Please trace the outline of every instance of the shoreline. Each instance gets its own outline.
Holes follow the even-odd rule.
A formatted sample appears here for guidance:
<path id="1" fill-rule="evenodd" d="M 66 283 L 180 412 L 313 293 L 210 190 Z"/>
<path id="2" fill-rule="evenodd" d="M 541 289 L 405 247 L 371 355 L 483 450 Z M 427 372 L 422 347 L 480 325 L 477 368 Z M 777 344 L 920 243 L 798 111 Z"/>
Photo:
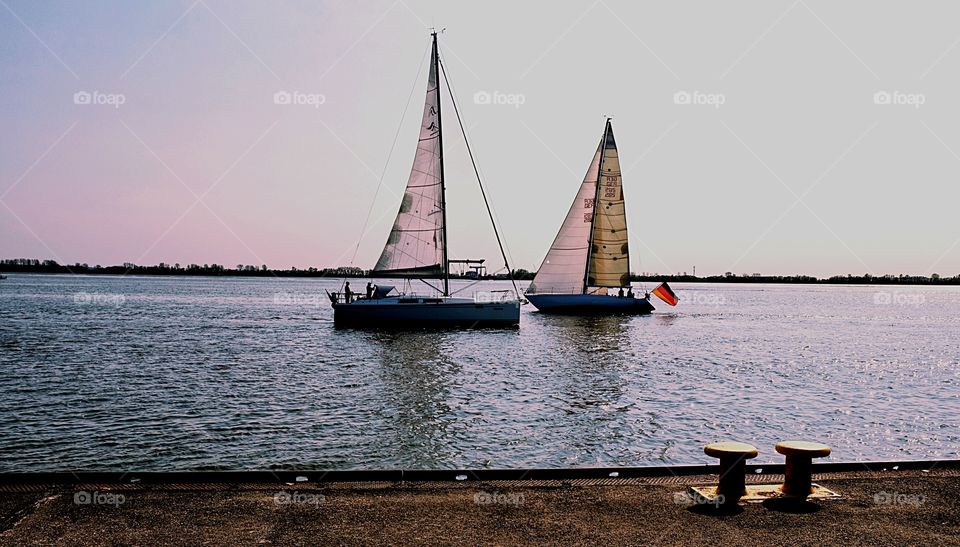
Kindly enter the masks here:
<path id="1" fill-rule="evenodd" d="M 936 287 L 953 287 L 960 286 L 960 278 L 946 278 L 935 281 L 917 282 L 876 278 L 869 282 L 854 277 L 851 281 L 839 281 L 824 279 L 793 281 L 772 279 L 767 277 L 701 278 L 664 276 L 656 278 L 646 277 L 631 278 L 631 283 L 645 283 L 653 285 L 665 281 L 669 283 L 751 285 L 837 286 Z M 229 279 L 325 279 L 329 280 L 354 279 L 400 279 L 396 278 L 356 275 L 334 275 L 310 274 L 306 272 L 290 274 L 269 272 L 265 274 L 236 274 L 152 273 L 60 272 L 2 270 L 1 273 L 7 276 L 7 280 L 20 275 L 32 275 L 75 277 L 132 278 L 178 278 Z M 464 277 L 451 276 L 451 281 L 478 282 L 497 281 L 510 282 L 510 279 L 494 278 L 473 279 Z M 532 278 L 518 279 L 517 282 L 531 281 Z"/>

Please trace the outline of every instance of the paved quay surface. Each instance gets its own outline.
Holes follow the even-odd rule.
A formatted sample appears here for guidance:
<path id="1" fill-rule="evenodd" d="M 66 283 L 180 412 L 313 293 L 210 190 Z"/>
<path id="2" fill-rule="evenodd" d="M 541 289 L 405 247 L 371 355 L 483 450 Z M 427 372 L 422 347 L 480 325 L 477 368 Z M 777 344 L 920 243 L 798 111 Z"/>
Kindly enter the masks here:
<path id="1" fill-rule="evenodd" d="M 830 543 L 885 545 L 960 545 L 960 469 L 927 469 L 818 473 L 813 480 L 843 496 L 797 506 L 772 502 L 742 503 L 728 512 L 694 502 L 683 494 L 689 486 L 715 484 L 716 476 L 704 476 L 518 481 L 296 483 L 80 484 L 67 487 L 36 484 L 2 484 L 0 488 L 0 545 L 167 545 L 470 544 L 642 544 L 809 545 Z M 750 474 L 748 484 L 777 483 L 783 475 Z"/>

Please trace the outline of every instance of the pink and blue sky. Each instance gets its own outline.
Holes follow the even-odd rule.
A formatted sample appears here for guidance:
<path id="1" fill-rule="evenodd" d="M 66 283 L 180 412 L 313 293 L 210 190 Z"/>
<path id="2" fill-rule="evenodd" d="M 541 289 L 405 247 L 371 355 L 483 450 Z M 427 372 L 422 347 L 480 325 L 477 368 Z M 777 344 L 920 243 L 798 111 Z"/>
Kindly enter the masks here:
<path id="1" fill-rule="evenodd" d="M 950 3 L 759 1 L 730 5 L 704 1 L 679 4 L 617 1 L 460 3 L 401 0 L 351 2 L 155 1 L 42 2 L 1 0 L 0 13 L 0 257 L 54 258 L 62 262 L 266 264 L 277 267 L 335 266 L 348 264 L 372 203 L 371 221 L 354 264 L 372 267 L 389 230 L 412 159 L 426 72 L 414 81 L 429 42 L 428 26 L 447 27 L 440 45 L 515 267 L 537 268 L 578 187 L 603 128 L 603 115 L 613 115 L 624 175 L 634 271 L 744 274 L 960 273 L 960 183 L 960 85 L 959 8 Z M 446 114 L 451 258 L 499 257 L 450 109 Z M 377 200 L 373 197 L 398 127 L 400 134 Z M 276 92 L 297 93 L 307 104 L 275 104 Z M 412 88 L 410 110 L 399 123 Z"/>

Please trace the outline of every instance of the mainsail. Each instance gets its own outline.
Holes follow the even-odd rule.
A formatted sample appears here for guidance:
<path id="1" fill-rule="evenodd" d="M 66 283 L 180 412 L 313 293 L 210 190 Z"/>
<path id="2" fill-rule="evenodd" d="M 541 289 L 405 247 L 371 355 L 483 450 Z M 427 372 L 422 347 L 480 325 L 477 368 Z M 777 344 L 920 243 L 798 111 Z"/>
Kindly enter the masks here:
<path id="1" fill-rule="evenodd" d="M 412 168 L 398 214 L 383 251 L 373 270 L 382 274 L 401 276 L 434 277 L 442 275 L 445 270 L 445 223 L 441 157 L 440 100 L 437 69 L 438 63 L 436 43 L 434 43 L 429 73 L 428 84 L 419 140 Z"/>
<path id="2" fill-rule="evenodd" d="M 528 290 L 533 293 L 582 293 L 584 288 L 584 271 L 588 258 L 589 242 L 593 220 L 599 166 L 603 149 L 601 144 L 591 162 L 580 188 L 554 241 Z"/>
<path id="3" fill-rule="evenodd" d="M 557 293 L 576 294 L 585 293 L 589 287 L 620 287 L 629 285 L 629 260 L 627 231 L 619 160 L 611 125 L 608 119 L 603 137 L 575 199 L 552 245 L 528 290 L 531 293 Z"/>
<path id="4" fill-rule="evenodd" d="M 608 119 L 602 146 L 603 150 L 597 192 L 597 204 L 594 216 L 590 258 L 588 268 L 587 287 L 623 287 L 629 285 L 629 255 L 625 208 L 619 159 L 611 124 Z"/>

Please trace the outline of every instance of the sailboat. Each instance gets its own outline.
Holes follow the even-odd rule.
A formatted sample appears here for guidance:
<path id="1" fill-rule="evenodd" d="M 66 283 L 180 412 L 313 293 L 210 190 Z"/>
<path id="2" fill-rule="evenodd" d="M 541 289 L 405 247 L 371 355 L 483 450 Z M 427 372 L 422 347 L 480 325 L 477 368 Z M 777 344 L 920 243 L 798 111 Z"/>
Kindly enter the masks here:
<path id="1" fill-rule="evenodd" d="M 629 246 L 619 158 L 610 118 L 607 118 L 603 135 L 578 192 L 556 237 L 525 295 L 528 300 L 541 312 L 576 314 L 646 314 L 654 310 L 648 295 L 635 296 L 630 283 L 629 262 Z"/>
<path id="2" fill-rule="evenodd" d="M 452 294 L 450 288 L 450 260 L 448 256 L 446 189 L 444 170 L 443 132 L 440 77 L 442 75 L 459 123 L 507 271 L 511 271 L 463 126 L 438 50 L 437 32 L 432 32 L 431 58 L 426 96 L 418 142 L 412 168 L 396 219 L 372 275 L 381 278 L 402 278 L 408 280 L 419 279 L 429 286 L 427 279 L 442 279 L 442 288 L 436 288 L 440 294 L 425 295 L 396 293 L 393 286 L 376 286 L 358 298 L 348 291 L 330 294 L 335 325 L 404 327 L 415 325 L 440 326 L 511 326 L 520 324 L 520 299 L 515 284 L 512 298 L 508 291 L 484 294 L 479 297 L 459 297 Z"/>

